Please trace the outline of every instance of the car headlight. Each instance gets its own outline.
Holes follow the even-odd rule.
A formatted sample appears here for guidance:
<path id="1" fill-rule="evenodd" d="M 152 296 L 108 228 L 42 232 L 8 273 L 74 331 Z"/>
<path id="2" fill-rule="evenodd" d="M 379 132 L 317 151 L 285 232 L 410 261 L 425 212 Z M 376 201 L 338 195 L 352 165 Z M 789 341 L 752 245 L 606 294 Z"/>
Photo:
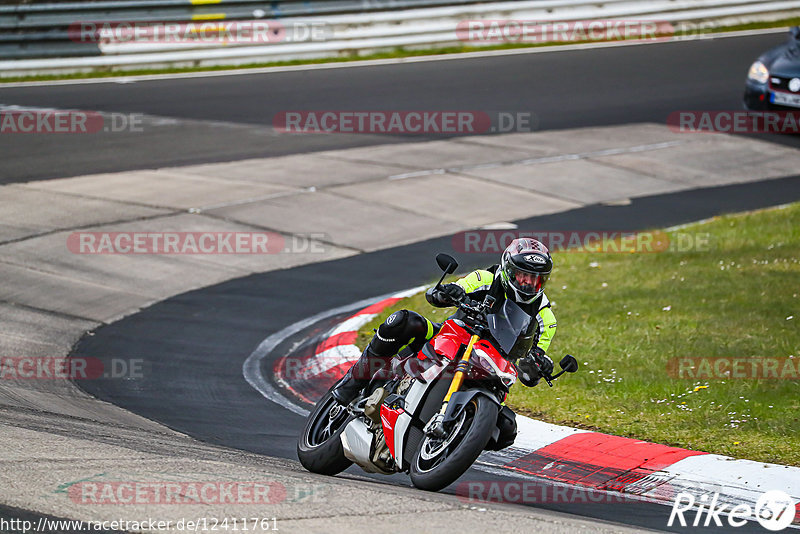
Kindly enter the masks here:
<path id="1" fill-rule="evenodd" d="M 762 84 L 766 84 L 769 77 L 769 72 L 766 66 L 760 61 L 755 61 L 752 65 L 749 70 L 748 75 L 748 79 Z"/>

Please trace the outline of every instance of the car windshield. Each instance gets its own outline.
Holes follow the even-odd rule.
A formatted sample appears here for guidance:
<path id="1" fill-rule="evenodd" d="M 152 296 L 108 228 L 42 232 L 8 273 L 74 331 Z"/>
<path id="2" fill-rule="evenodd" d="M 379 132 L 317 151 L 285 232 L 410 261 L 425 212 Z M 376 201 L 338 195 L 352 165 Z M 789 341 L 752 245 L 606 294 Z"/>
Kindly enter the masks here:
<path id="1" fill-rule="evenodd" d="M 506 354 L 510 354 L 516 343 L 520 335 L 526 331 L 532 318 L 513 301 L 507 298 L 500 309 L 494 313 L 487 314 L 487 320 L 491 335 L 497 342 L 501 350 Z"/>

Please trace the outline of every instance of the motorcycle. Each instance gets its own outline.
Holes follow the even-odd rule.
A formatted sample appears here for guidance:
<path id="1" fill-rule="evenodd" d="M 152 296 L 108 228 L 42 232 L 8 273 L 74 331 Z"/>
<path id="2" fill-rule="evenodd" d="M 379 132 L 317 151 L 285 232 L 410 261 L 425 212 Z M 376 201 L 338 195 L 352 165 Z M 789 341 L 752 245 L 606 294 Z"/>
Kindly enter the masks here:
<path id="1" fill-rule="evenodd" d="M 510 299 L 506 299 L 500 309 L 492 312 L 495 301 L 489 295 L 482 303 L 466 298 L 456 304 L 461 313 L 446 320 L 437 334 L 417 353 L 394 357 L 389 373 L 377 372 L 363 393 L 348 406 L 342 406 L 332 398 L 330 389 L 319 401 L 308 417 L 296 449 L 301 463 L 310 472 L 334 476 L 354 463 L 367 472 L 387 474 L 408 472 L 414 486 L 423 490 L 438 491 L 453 483 L 473 464 L 483 450 L 498 450 L 510 444 L 498 443 L 503 423 L 502 407 L 510 388 L 517 380 L 517 368 L 506 358 L 532 318 Z M 566 355 L 559 363 L 562 370 L 554 375 L 539 372 L 549 386 L 562 374 L 576 372 L 578 365 L 574 357 Z M 456 260 L 444 253 L 435 257 L 443 273 L 436 287 L 458 267 Z"/>

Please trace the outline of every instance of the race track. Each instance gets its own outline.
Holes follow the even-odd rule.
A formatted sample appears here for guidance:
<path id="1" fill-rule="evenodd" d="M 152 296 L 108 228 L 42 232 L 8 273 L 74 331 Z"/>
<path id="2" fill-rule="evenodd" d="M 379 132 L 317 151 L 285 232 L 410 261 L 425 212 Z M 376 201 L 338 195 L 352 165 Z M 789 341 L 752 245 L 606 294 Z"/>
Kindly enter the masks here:
<path id="1" fill-rule="evenodd" d="M 392 291 L 402 290 L 431 280 L 435 273 L 435 251 L 453 251 L 449 237 L 302 267 L 251 276 L 174 297 L 84 337 L 73 354 L 80 357 L 144 358 L 146 372 L 143 380 L 127 381 L 113 380 L 81 381 L 81 386 L 94 395 L 204 441 L 290 459 L 296 458 L 295 447 L 303 418 L 268 401 L 246 383 L 241 371 L 244 360 L 265 337 L 314 314 Z M 753 184 L 696 190 L 690 192 L 637 199 L 628 206 L 597 206 L 517 222 L 521 228 L 557 228 L 577 230 L 604 220 L 599 230 L 628 230 L 675 225 L 729 211 L 752 209 L 800 199 L 800 179 L 794 177 Z M 664 529 L 669 509 L 662 505 L 641 503 L 607 504 L 554 503 L 537 506 L 572 514 L 660 530 Z M 315 332 L 322 333 L 329 322 L 285 340 L 264 362 L 262 374 L 269 379 L 274 360 Z M 463 271 L 497 261 L 494 255 L 473 254 L 461 257 Z M 474 480 L 505 480 L 473 469 L 463 479 Z M 391 478 L 374 477 L 397 484 L 410 485 L 406 476 L 397 475 Z M 364 473 L 353 466 L 348 472 L 355 475 Z M 684 206 L 683 213 L 675 213 L 674 205 Z M 543 399 L 554 394 L 545 389 Z"/>
<path id="2" fill-rule="evenodd" d="M 362 135 L 275 135 L 270 127 L 275 113 L 291 110 L 453 110 L 532 112 L 538 119 L 538 129 L 545 130 L 644 122 L 665 123 L 668 114 L 680 110 L 740 110 L 747 68 L 762 52 L 786 39 L 783 33 L 646 45 L 513 55 L 479 58 L 260 74 L 119 83 L 112 81 L 90 84 L 0 88 L 0 105 L 12 105 L 147 114 L 146 131 L 87 135 L 13 136 L 4 139 L 0 184 L 96 173 L 282 155 L 350 147 L 423 140 L 422 136 Z M 800 136 L 769 136 L 770 141 L 800 146 Z"/>
<path id="3" fill-rule="evenodd" d="M 764 50 L 784 39 L 783 35 L 771 34 L 678 43 L 538 53 L 377 66 L 153 81 L 0 88 L 0 104 L 145 114 L 150 126 L 145 133 L 83 136 L 9 136 L 0 148 L 3 159 L 0 184 L 89 174 L 284 155 L 361 146 L 419 141 L 434 137 L 370 135 L 275 135 L 270 126 L 274 114 L 291 109 L 394 110 L 456 109 L 535 112 L 542 130 L 647 122 L 663 123 L 671 111 L 695 109 L 739 109 L 744 76 L 751 61 Z M 434 254 L 453 249 L 447 236 L 343 258 L 239 278 L 169 298 L 83 337 L 74 349 L 73 356 L 144 359 L 146 371 L 141 379 L 80 381 L 86 392 L 205 442 L 292 460 L 302 418 L 266 400 L 243 379 L 242 363 L 266 336 L 319 312 L 429 282 L 435 275 Z M 627 205 L 596 205 L 515 221 L 522 228 L 632 230 L 676 225 L 724 213 L 759 208 L 800 200 L 800 175 L 634 198 Z M 550 503 L 541 508 L 641 528 L 664 530 L 669 508 L 647 503 L 611 505 Z M 325 329 L 321 326 L 286 340 L 266 361 L 264 376 L 269 379 L 270 362 L 290 347 Z M 460 256 L 462 271 L 496 262 L 495 254 Z M 788 146 L 800 146 L 798 137 L 760 137 Z M 377 478 L 382 484 L 409 486 L 407 477 Z M 490 476 L 474 469 L 467 475 L 474 481 Z M 344 477 L 362 477 L 359 469 L 351 468 Z"/>

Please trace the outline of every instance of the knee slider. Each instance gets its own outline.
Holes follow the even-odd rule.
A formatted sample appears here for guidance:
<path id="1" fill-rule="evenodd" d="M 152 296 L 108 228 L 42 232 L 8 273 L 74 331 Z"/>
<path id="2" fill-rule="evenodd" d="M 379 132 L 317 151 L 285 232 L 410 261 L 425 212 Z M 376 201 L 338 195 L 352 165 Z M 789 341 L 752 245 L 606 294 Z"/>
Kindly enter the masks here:
<path id="1" fill-rule="evenodd" d="M 390 343 L 398 341 L 398 337 L 402 336 L 405 330 L 408 320 L 409 310 L 400 310 L 391 314 L 379 327 L 377 332 L 379 340 Z"/>

